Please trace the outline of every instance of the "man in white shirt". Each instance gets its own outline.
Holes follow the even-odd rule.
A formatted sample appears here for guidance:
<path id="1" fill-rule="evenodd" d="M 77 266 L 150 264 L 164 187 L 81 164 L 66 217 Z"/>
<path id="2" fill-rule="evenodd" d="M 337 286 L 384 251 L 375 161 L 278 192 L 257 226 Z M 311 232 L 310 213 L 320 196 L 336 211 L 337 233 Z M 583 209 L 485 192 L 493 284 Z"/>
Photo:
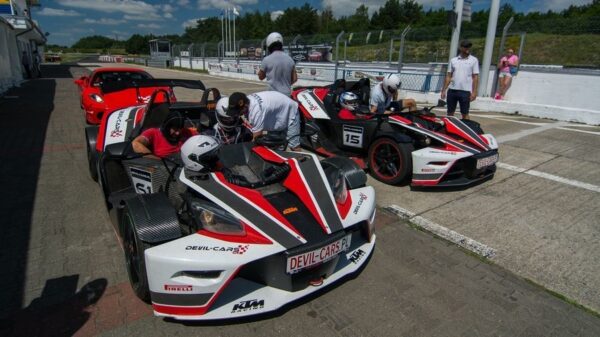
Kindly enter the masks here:
<path id="1" fill-rule="evenodd" d="M 467 40 L 463 40 L 460 44 L 460 54 L 456 57 L 452 58 L 449 64 L 448 71 L 441 94 L 441 98 L 445 99 L 447 95 L 447 114 L 450 116 L 454 115 L 457 103 L 460 104 L 460 109 L 463 119 L 469 119 L 469 112 L 470 102 L 475 100 L 477 95 L 479 68 L 478 59 L 470 54 L 471 42 Z"/>
<path id="2" fill-rule="evenodd" d="M 399 88 L 400 88 L 401 84 L 400 78 L 395 74 L 388 74 L 382 81 L 371 88 L 369 97 L 370 113 L 387 114 L 392 112 L 392 107 L 396 108 L 399 111 L 407 107 L 410 113 L 416 111 L 416 103 L 414 99 L 410 98 L 402 99 L 397 101 L 396 105 L 391 103 L 396 100 Z"/>
<path id="3" fill-rule="evenodd" d="M 229 98 L 229 104 L 228 109 L 235 110 L 246 116 L 251 127 L 254 138 L 260 136 L 263 131 L 286 131 L 288 144 L 292 151 L 300 150 L 300 119 L 297 102 L 282 93 L 275 91 L 264 91 L 246 95 L 240 92 L 233 93 Z"/>

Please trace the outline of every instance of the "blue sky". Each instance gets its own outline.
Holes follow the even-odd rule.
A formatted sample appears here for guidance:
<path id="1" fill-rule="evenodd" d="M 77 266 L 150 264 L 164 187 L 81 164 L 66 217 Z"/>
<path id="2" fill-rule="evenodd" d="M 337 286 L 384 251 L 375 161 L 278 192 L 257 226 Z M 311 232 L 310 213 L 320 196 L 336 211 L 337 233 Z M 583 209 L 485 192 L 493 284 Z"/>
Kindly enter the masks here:
<path id="1" fill-rule="evenodd" d="M 243 16 L 245 12 L 257 10 L 274 12 L 282 11 L 289 7 L 297 7 L 307 3 L 318 10 L 331 5 L 335 16 L 351 15 L 359 4 L 363 3 L 368 6 L 371 13 L 384 4 L 386 0 L 272 0 L 167 0 L 163 1 L 145 0 L 41 0 L 42 7 L 32 9 L 32 17 L 39 22 L 44 31 L 50 32 L 49 44 L 71 45 L 83 36 L 101 35 L 122 40 L 127 39 L 133 34 L 183 34 L 185 25 L 190 25 L 198 19 L 219 15 L 222 9 L 235 7 Z M 560 10 L 572 4 L 577 5 L 589 3 L 593 0 L 501 0 L 501 4 L 508 3 L 521 12 L 535 11 Z M 416 0 L 426 8 L 451 8 L 453 0 Z M 473 10 L 489 9 L 491 0 L 473 0 Z"/>

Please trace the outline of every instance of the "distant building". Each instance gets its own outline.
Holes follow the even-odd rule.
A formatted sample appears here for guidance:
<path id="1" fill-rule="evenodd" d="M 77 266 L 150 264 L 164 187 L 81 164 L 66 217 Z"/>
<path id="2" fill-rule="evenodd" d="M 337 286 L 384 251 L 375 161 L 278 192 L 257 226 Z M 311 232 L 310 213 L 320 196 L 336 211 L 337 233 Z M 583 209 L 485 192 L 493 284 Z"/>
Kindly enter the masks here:
<path id="1" fill-rule="evenodd" d="M 149 41 L 150 53 L 150 59 L 148 63 L 149 66 L 164 68 L 168 68 L 172 66 L 171 53 L 171 43 L 169 40 L 159 39 L 154 39 Z"/>
<path id="2" fill-rule="evenodd" d="M 43 47 L 46 43 L 46 35 L 42 30 L 36 21 L 32 20 L 30 9 L 33 6 L 40 6 L 39 0 L 0 0 L 0 46 L 6 46 L 6 48 L 0 48 L 0 94 L 9 88 L 19 84 L 24 78 L 24 74 L 27 73 L 22 64 L 23 51 L 29 60 L 29 64 L 35 64 L 34 52 L 37 51 L 43 60 Z"/>

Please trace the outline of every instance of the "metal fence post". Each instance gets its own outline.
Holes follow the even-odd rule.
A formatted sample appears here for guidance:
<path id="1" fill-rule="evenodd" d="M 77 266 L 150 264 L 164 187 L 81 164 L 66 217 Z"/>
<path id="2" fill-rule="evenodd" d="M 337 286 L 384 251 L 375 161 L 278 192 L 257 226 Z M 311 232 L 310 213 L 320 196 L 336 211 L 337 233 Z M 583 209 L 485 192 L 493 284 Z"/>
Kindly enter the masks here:
<path id="1" fill-rule="evenodd" d="M 526 33 L 527 32 L 521 32 L 520 37 L 521 35 L 521 38 L 518 55 L 519 61 L 518 59 L 519 64 L 518 68 L 520 68 L 522 55 L 525 41 Z"/>
<path id="2" fill-rule="evenodd" d="M 392 67 L 391 66 L 392 64 L 393 48 L 393 44 L 395 39 L 393 36 L 390 41 L 389 54 L 389 62 L 388 66 Z"/>
<path id="3" fill-rule="evenodd" d="M 342 77 L 345 81 L 346 75 L 346 70 L 347 64 L 346 66 L 347 58 L 346 50 L 347 48 L 347 44 L 348 40 L 344 40 L 344 66 L 343 75 Z"/>
<path id="4" fill-rule="evenodd" d="M 334 81 L 337 80 L 338 69 L 339 65 L 339 42 L 343 35 L 344 35 L 344 31 L 342 31 L 337 35 L 336 40 L 336 45 L 335 60 L 335 64 Z"/>
<path id="5" fill-rule="evenodd" d="M 408 25 L 403 31 L 401 37 L 401 41 L 399 50 L 398 67 L 398 73 L 400 73 L 403 66 L 403 57 L 404 51 L 405 37 L 410 30 L 410 25 Z"/>
<path id="6" fill-rule="evenodd" d="M 224 42 L 222 39 L 218 44 L 217 48 L 218 50 L 218 62 L 221 62 L 223 58 L 224 50 Z"/>
<path id="7" fill-rule="evenodd" d="M 202 70 L 206 70 L 205 59 L 205 48 L 207 43 L 206 42 L 201 45 L 201 54 L 203 65 Z"/>
<path id="8" fill-rule="evenodd" d="M 507 34 L 510 27 L 514 21 L 514 17 L 511 17 L 504 27 L 499 49 L 499 58 L 504 50 L 504 48 Z M 491 92 L 492 94 L 496 92 L 497 91 L 499 70 L 497 66 L 496 67 L 494 75 L 494 79 Z"/>
<path id="9" fill-rule="evenodd" d="M 191 43 L 188 48 L 189 57 L 189 61 L 190 69 L 193 70 L 192 58 L 193 56 L 193 48 L 194 44 L 192 43 Z"/>

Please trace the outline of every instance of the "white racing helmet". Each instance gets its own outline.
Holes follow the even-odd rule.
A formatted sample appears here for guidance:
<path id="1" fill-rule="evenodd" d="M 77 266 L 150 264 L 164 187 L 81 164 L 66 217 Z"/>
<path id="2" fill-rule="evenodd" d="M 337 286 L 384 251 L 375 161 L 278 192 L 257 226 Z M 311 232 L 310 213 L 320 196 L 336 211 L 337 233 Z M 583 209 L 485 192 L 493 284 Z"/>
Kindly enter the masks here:
<path id="1" fill-rule="evenodd" d="M 181 147 L 181 157 L 185 168 L 197 172 L 209 170 L 213 167 L 217 160 L 217 152 L 220 146 L 216 139 L 210 136 L 202 135 L 197 135 L 189 138 Z"/>
<path id="2" fill-rule="evenodd" d="M 347 109 L 352 112 L 358 109 L 360 100 L 359 96 L 352 92 L 345 92 L 340 95 L 339 102 L 341 107 Z"/>
<path id="3" fill-rule="evenodd" d="M 267 48 L 271 46 L 273 43 L 278 42 L 279 42 L 283 44 L 283 38 L 281 34 L 277 32 L 272 32 L 267 36 L 266 43 Z"/>
<path id="4" fill-rule="evenodd" d="M 240 110 L 230 109 L 228 108 L 229 104 L 229 98 L 226 96 L 220 98 L 216 105 L 216 118 L 219 125 L 225 130 L 230 130 L 242 124 L 241 118 Z"/>
<path id="5" fill-rule="evenodd" d="M 395 74 L 388 74 L 383 80 L 383 84 L 382 82 L 384 92 L 389 95 L 394 94 L 398 91 L 401 85 L 401 82 L 399 76 Z"/>

